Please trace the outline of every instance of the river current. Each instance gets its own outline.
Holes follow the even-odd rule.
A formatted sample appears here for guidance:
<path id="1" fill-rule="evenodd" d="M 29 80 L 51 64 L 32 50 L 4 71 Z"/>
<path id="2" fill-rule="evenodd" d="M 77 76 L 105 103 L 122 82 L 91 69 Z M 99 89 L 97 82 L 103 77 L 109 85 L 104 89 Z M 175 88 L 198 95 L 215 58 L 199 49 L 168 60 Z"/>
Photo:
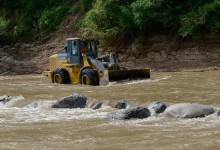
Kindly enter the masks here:
<path id="1" fill-rule="evenodd" d="M 210 71 L 208 72 L 152 72 L 151 79 L 143 80 L 116 82 L 112 82 L 109 86 L 103 87 L 99 86 L 65 85 L 54 84 L 47 78 L 41 75 L 4 76 L 0 76 L 0 95 L 23 96 L 25 99 L 16 100 L 7 105 L 0 105 L 0 149 L 42 149 L 46 150 L 51 149 L 112 149 L 145 149 L 154 150 L 159 149 L 163 150 L 192 149 L 209 149 L 216 150 L 220 149 L 220 118 L 215 114 L 203 118 L 189 119 L 174 119 L 163 117 L 151 117 L 144 119 L 120 120 L 113 120 L 107 117 L 109 113 L 115 110 L 114 105 L 120 100 L 126 100 L 129 104 L 130 108 L 137 106 L 148 106 L 149 102 L 160 101 L 168 105 L 185 102 L 195 102 L 214 106 L 218 109 L 220 106 L 220 71 Z M 87 97 L 90 101 L 86 109 L 54 109 L 50 108 L 52 104 L 63 97 L 71 95 L 73 93 L 78 93 Z M 104 102 L 104 106 L 100 109 L 96 110 L 91 110 L 90 105 L 99 101 Z"/>

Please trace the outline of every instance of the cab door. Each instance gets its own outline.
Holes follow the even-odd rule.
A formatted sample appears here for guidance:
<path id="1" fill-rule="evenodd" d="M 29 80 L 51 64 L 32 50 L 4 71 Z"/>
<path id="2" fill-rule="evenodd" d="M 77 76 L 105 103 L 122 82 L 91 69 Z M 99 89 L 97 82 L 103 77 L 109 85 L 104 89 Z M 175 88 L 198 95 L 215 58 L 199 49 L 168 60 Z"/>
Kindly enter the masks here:
<path id="1" fill-rule="evenodd" d="M 67 62 L 70 64 L 76 64 L 80 65 L 82 64 L 80 50 L 79 46 L 80 44 L 80 40 L 78 39 L 74 39 L 76 40 L 68 40 L 67 43 Z"/>

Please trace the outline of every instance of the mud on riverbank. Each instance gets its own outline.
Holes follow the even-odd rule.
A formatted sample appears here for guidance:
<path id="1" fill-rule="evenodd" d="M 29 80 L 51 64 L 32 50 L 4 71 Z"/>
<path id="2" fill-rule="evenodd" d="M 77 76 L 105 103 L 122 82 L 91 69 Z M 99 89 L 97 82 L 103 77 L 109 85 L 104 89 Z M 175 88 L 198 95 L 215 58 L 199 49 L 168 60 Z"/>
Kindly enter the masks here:
<path id="1" fill-rule="evenodd" d="M 194 41 L 189 40 L 181 41 L 176 38 L 169 38 L 165 36 L 153 36 L 145 39 L 145 42 L 138 46 L 134 44 L 124 44 L 120 46 L 108 47 L 101 45 L 100 48 L 100 53 L 105 54 L 106 52 L 110 52 L 115 51 L 119 55 L 118 61 L 121 65 L 129 69 L 134 68 L 150 67 L 152 71 L 187 71 L 191 70 L 196 71 L 219 70 L 220 64 L 220 35 L 215 36 L 209 36 L 204 38 L 200 40 Z M 40 73 L 45 70 L 49 68 L 49 63 L 48 59 L 50 55 L 60 52 L 64 52 L 63 48 L 65 44 L 65 38 L 76 36 L 70 33 L 68 34 L 60 34 L 63 35 L 50 40 L 44 44 L 39 45 L 35 43 L 23 44 L 18 45 L 13 47 L 7 46 L 0 48 L 0 75 L 11 74 L 27 74 Z"/>

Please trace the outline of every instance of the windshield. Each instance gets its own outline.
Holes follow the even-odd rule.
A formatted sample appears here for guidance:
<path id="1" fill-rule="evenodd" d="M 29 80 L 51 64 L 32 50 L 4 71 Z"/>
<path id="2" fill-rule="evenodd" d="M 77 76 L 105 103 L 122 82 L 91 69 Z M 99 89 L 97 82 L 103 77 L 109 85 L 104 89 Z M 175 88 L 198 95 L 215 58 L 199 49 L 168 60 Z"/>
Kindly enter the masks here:
<path id="1" fill-rule="evenodd" d="M 90 40 L 86 41 L 86 39 L 83 43 L 83 44 L 86 49 L 86 53 L 88 57 L 95 58 L 97 57 L 97 46 L 95 40 Z"/>

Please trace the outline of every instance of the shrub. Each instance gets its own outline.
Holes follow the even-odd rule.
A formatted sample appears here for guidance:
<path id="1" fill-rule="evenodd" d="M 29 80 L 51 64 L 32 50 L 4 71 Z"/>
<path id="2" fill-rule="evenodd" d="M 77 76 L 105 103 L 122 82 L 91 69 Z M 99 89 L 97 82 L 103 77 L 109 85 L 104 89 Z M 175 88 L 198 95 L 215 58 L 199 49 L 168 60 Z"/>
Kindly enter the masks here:
<path id="1" fill-rule="evenodd" d="M 40 31 L 45 33 L 49 33 L 55 30 L 59 24 L 63 19 L 68 10 L 66 7 L 62 6 L 57 6 L 59 7 L 55 7 L 49 10 L 47 9 L 41 13 L 39 20 L 38 20 Z"/>
<path id="2" fill-rule="evenodd" d="M 8 25 L 8 21 L 5 19 L 0 17 L 0 35 L 5 34 L 6 29 Z"/>
<path id="3" fill-rule="evenodd" d="M 82 0 L 82 3 L 84 11 L 87 12 L 92 6 L 93 0 Z"/>
<path id="4" fill-rule="evenodd" d="M 204 32 L 204 29 L 206 29 L 206 31 L 217 32 L 219 32 L 220 28 L 220 1 L 218 0 L 213 0 L 215 1 L 206 4 L 193 10 L 194 11 L 189 12 L 184 15 L 181 16 L 181 26 L 179 30 L 180 36 L 181 34 L 184 38 L 186 36 L 195 34 L 195 32 L 199 32 L 200 31 Z"/>
<path id="5" fill-rule="evenodd" d="M 82 22 L 81 30 L 84 34 L 88 34 L 99 35 L 106 38 L 109 38 L 113 36 L 122 37 L 128 35 L 132 35 L 149 34 L 157 32 L 160 33 L 169 33 L 169 32 L 178 34 L 183 37 L 190 36 L 194 35 L 199 32 L 218 33 L 220 29 L 220 0 L 196 0 L 198 1 L 190 0 L 179 1 L 173 0 L 128 0 L 130 1 L 122 0 L 96 0 L 94 4 L 92 9 L 88 12 Z"/>
<path id="6" fill-rule="evenodd" d="M 79 10 L 79 7 L 74 5 L 75 6 L 72 6 L 69 10 L 69 14 L 70 12 L 73 16 L 76 15 Z"/>

